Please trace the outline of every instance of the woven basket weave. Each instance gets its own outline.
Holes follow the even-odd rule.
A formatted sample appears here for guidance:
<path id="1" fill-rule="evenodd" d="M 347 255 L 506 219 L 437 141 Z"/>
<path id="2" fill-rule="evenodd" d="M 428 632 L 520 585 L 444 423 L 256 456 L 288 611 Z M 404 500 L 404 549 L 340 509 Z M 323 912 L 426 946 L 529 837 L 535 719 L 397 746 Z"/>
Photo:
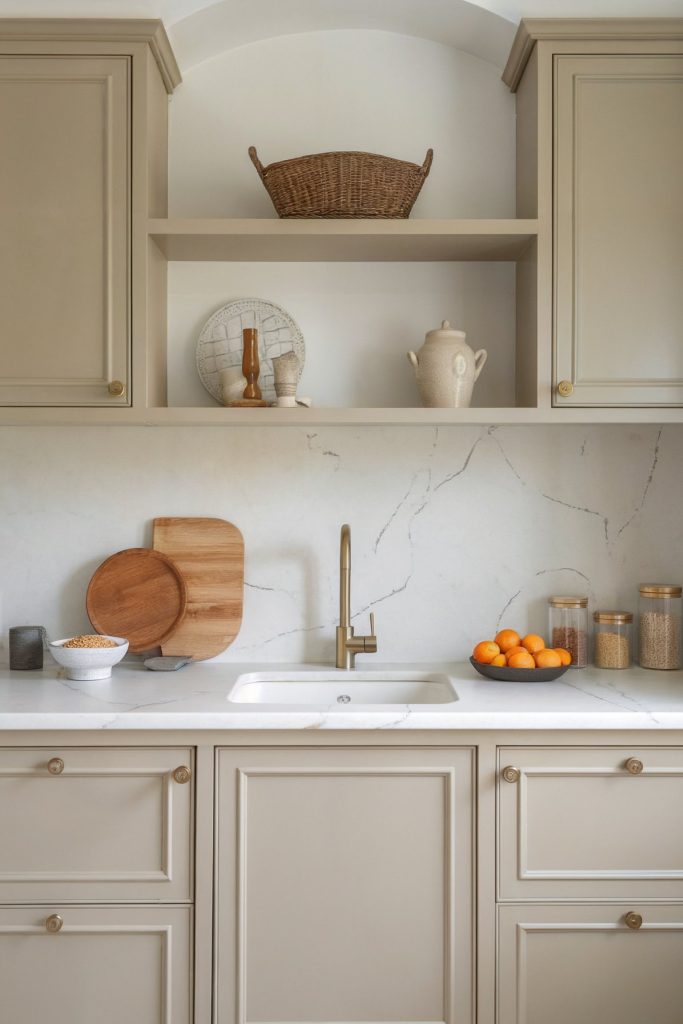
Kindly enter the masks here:
<path id="1" fill-rule="evenodd" d="M 408 218 L 431 166 L 434 151 L 429 148 L 422 166 L 376 154 L 360 152 L 334 152 L 308 155 L 263 166 L 253 146 L 247 150 L 280 218 Z"/>

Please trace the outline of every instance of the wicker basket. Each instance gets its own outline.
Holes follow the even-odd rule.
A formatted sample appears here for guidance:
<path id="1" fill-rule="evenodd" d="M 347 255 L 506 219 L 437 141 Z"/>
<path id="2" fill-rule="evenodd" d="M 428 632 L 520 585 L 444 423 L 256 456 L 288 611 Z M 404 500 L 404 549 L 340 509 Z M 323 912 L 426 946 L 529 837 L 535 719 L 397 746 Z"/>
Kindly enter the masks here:
<path id="1" fill-rule="evenodd" d="M 308 155 L 263 166 L 253 145 L 248 152 L 279 216 L 283 218 L 408 218 L 431 166 L 434 151 L 429 148 L 423 166 L 375 154 L 360 152 L 334 152 Z"/>

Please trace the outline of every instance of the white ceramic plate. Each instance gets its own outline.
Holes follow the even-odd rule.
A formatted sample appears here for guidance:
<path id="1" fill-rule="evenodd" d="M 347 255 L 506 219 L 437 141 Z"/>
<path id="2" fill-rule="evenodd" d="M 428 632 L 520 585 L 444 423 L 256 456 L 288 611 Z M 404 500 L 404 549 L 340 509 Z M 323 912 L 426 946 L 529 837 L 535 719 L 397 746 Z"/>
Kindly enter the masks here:
<path id="1" fill-rule="evenodd" d="M 243 328 L 256 328 L 258 332 L 258 343 L 260 366 L 259 386 L 266 401 L 275 402 L 272 358 L 293 350 L 299 360 L 301 374 L 305 359 L 305 347 L 302 333 L 295 321 L 285 310 L 273 303 L 257 298 L 247 298 L 232 301 L 218 309 L 204 324 L 197 343 L 196 358 L 197 370 L 205 388 L 218 403 L 222 404 L 220 370 L 242 365 Z"/>

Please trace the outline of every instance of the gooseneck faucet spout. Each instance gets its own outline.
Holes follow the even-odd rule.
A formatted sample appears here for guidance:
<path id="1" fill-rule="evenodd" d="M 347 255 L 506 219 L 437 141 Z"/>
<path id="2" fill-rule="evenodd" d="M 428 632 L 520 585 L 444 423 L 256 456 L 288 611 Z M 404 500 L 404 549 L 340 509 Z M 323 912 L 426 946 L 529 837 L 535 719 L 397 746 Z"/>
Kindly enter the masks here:
<path id="1" fill-rule="evenodd" d="M 336 630 L 336 668 L 347 669 L 355 668 L 355 656 L 359 653 L 377 653 L 377 639 L 375 633 L 374 613 L 370 614 L 371 634 L 366 636 L 356 636 L 351 621 L 351 534 L 349 524 L 344 524 L 341 529 L 340 544 L 340 602 L 339 625 Z"/>

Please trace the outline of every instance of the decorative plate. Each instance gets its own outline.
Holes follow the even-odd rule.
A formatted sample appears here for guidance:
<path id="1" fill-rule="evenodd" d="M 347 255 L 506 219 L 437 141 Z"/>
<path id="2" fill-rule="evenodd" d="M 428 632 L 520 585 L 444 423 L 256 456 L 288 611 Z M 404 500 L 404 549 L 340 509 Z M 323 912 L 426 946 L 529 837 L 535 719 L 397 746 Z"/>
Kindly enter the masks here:
<path id="1" fill-rule="evenodd" d="M 258 345 L 260 365 L 259 386 L 266 401 L 272 402 L 276 400 L 272 363 L 272 359 L 293 350 L 299 360 L 301 376 L 305 359 L 305 347 L 302 333 L 295 321 L 285 310 L 273 303 L 257 298 L 233 300 L 217 310 L 204 324 L 197 343 L 196 358 L 197 369 L 203 385 L 215 400 L 222 404 L 220 371 L 228 368 L 242 366 L 242 332 L 244 328 L 256 328 L 258 332 Z"/>
<path id="2" fill-rule="evenodd" d="M 500 681 L 521 682 L 546 682 L 553 681 L 561 676 L 569 669 L 569 665 L 554 668 L 538 669 L 532 669 L 512 668 L 504 666 L 499 667 L 477 662 L 471 657 L 470 662 L 477 672 L 484 677 Z"/>

